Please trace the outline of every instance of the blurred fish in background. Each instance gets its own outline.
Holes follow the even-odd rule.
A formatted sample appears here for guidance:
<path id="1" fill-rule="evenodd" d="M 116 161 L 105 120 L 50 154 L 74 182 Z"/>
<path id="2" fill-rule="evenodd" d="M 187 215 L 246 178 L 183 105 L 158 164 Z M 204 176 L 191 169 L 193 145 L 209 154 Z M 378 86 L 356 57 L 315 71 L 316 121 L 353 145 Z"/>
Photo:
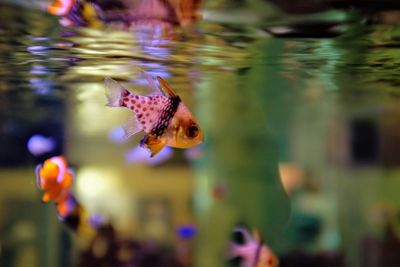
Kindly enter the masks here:
<path id="1" fill-rule="evenodd" d="M 39 164 L 36 168 L 36 174 L 37 184 L 39 188 L 45 192 L 41 200 L 46 203 L 52 200 L 56 202 L 61 201 L 65 196 L 72 185 L 73 179 L 73 173 L 71 169 L 69 169 L 65 159 L 63 156 L 57 156 L 46 160 L 43 164 Z"/>
<path id="2" fill-rule="evenodd" d="M 240 267 L 275 267 L 279 265 L 279 261 L 277 257 L 274 253 L 262 240 L 260 232 L 255 228 L 251 236 L 249 232 L 246 228 L 240 227 L 236 227 L 233 231 L 234 234 L 240 234 L 241 243 L 232 242 L 231 247 L 231 258 L 240 257 L 241 261 Z"/>
<path id="3" fill-rule="evenodd" d="M 189 240 L 193 238 L 197 232 L 196 227 L 191 224 L 185 224 L 180 226 L 177 230 L 176 234 L 181 241 L 171 250 L 170 246 L 166 246 L 150 240 L 138 240 L 130 238 L 121 238 L 112 223 L 106 222 L 101 214 L 88 215 L 85 207 L 80 204 L 71 190 L 73 171 L 68 169 L 67 163 L 64 157 L 60 156 L 48 159 L 42 164 L 38 165 L 36 172 L 39 189 L 45 190 L 44 203 L 54 201 L 56 208 L 58 218 L 81 239 L 88 241 L 88 245 L 81 250 L 77 261 L 77 266 L 108 266 L 121 267 L 132 266 L 151 267 L 155 266 L 176 267 L 184 267 L 191 266 L 193 251 L 193 244 Z M 64 181 L 68 181 L 68 183 L 63 184 Z M 66 176 L 70 180 L 65 180 Z"/>
<path id="4" fill-rule="evenodd" d="M 158 21 L 163 21 L 175 25 L 185 26 L 198 19 L 200 16 L 198 11 L 202 1 L 200 0 L 171 0 L 167 1 L 157 0 L 130 0 L 102 1 L 98 0 L 88 1 L 64 0 L 55 0 L 48 5 L 48 12 L 53 15 L 62 16 L 60 23 L 65 26 L 91 26 L 98 27 L 105 23 L 109 23 L 116 22 L 124 24 L 128 26 L 138 22 L 142 23 L 146 22 L 151 23 Z"/>
<path id="5" fill-rule="evenodd" d="M 48 12 L 51 14 L 60 16 L 68 14 L 71 10 L 77 1 L 75 0 L 54 0 L 53 2 L 48 5 Z"/>

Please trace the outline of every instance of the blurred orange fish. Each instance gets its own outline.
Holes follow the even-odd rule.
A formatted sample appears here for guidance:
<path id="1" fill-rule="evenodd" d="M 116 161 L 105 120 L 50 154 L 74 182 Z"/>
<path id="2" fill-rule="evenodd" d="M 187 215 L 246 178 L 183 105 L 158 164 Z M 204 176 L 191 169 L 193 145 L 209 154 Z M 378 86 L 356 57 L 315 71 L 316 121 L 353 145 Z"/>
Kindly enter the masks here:
<path id="1" fill-rule="evenodd" d="M 65 158 L 62 156 L 57 156 L 46 160 L 43 164 L 39 164 L 36 168 L 36 174 L 37 184 L 40 189 L 44 190 L 44 194 L 42 198 L 42 202 L 48 202 L 52 200 L 57 202 L 65 198 L 65 195 L 68 191 L 72 184 L 73 177 L 73 173 L 68 167 Z"/>
<path id="2" fill-rule="evenodd" d="M 54 15 L 63 16 L 69 13 L 71 10 L 76 1 L 77 0 L 54 0 L 53 2 L 48 5 L 48 11 L 49 13 Z"/>
<path id="3" fill-rule="evenodd" d="M 127 138 L 143 130 L 146 134 L 140 143 L 142 147 L 149 149 L 151 153 L 151 158 L 155 155 L 166 145 L 177 148 L 191 148 L 203 142 L 204 138 L 203 134 L 196 119 L 172 88 L 160 77 L 156 77 L 160 85 L 156 85 L 151 77 L 147 77 L 151 87 L 156 90 L 155 94 L 144 96 L 138 95 L 129 91 L 118 83 L 110 78 L 105 78 L 106 94 L 108 101 L 107 105 L 113 107 L 126 107 L 135 113 L 135 116 L 124 129 Z"/>
<path id="4" fill-rule="evenodd" d="M 243 244 L 239 244 L 233 243 L 231 246 L 231 257 L 242 257 L 241 267 L 275 267 L 279 265 L 279 261 L 277 257 L 273 252 L 262 240 L 260 233 L 257 229 L 253 230 L 253 234 L 251 236 L 247 229 L 240 227 L 238 227 L 233 230 L 234 233 L 238 233 L 242 234 L 243 238 Z"/>

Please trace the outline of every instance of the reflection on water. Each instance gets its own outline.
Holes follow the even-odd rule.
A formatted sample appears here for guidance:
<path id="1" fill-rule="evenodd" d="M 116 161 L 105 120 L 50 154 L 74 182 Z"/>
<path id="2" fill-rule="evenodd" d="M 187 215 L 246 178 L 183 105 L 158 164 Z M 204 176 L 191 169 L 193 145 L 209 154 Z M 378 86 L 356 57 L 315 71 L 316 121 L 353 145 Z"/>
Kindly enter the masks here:
<path id="1" fill-rule="evenodd" d="M 274 1 L 278 6 L 270 6 L 266 1 L 244 4 L 239 1 L 204 2 L 203 20 L 195 22 L 198 1 L 180 1 L 186 5 L 179 6 L 179 1 L 150 1 L 169 4 L 154 15 L 146 5 L 126 6 L 128 2 L 93 1 L 96 23 L 86 23 L 89 27 L 63 26 L 60 18 L 45 13 L 45 3 L 38 1 L 30 7 L 20 1 L 21 5 L 1 4 L 0 55 L 0 266 L 87 266 L 100 261 L 108 266 L 121 266 L 133 257 L 137 266 L 223 266 L 228 263 L 238 267 L 240 261 L 228 260 L 229 241 L 236 225 L 259 229 L 265 241 L 279 257 L 281 266 L 399 266 L 399 255 L 399 147 L 399 41 L 398 12 L 376 5 L 376 13 L 370 12 L 358 2 L 355 9 L 325 10 L 332 5 L 292 10 L 288 9 L 284 1 Z M 145 94 L 147 81 L 140 77 L 139 68 L 167 80 L 198 118 L 206 138 L 205 145 L 189 151 L 173 149 L 156 165 L 145 160 L 136 148 L 141 136 L 121 142 L 117 129 L 131 116 L 128 111 L 106 108 L 103 81 L 106 76 L 122 81 Z M 73 233 L 58 220 L 55 207 L 40 203 L 41 192 L 35 186 L 35 166 L 51 156 L 64 154 L 77 173 L 73 191 L 81 205 L 92 215 L 98 215 L 102 224 L 92 239 L 85 233 Z M 74 17 L 93 22 L 92 10 L 82 7 Z M 194 226 L 196 235 L 184 239 L 180 234 L 187 225 Z M 31 144 L 33 136 L 52 141 L 50 147 Z M 172 21 L 162 19 L 169 11 L 175 14 Z M 144 19 L 134 14 L 151 14 Z M 286 16 L 279 6 L 292 14 Z M 304 14 L 316 11 L 326 13 Z"/>

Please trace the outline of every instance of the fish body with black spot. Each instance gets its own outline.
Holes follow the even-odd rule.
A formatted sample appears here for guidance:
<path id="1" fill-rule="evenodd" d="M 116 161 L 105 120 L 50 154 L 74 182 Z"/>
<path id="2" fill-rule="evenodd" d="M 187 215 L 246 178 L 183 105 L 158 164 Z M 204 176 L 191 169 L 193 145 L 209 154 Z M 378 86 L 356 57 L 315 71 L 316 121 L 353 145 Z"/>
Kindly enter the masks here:
<path id="1" fill-rule="evenodd" d="M 256 228 L 251 235 L 248 230 L 242 227 L 236 227 L 232 232 L 241 234 L 243 238 L 243 242 L 239 244 L 232 242 L 231 247 L 230 256 L 233 258 L 238 257 L 242 258 L 240 267 L 277 267 L 279 264 L 279 260 L 272 250 L 263 242 L 260 233 Z"/>
<path id="2" fill-rule="evenodd" d="M 105 78 L 106 94 L 108 101 L 107 105 L 113 107 L 126 107 L 136 115 L 124 128 L 125 134 L 127 138 L 143 130 L 146 134 L 139 144 L 150 150 L 152 156 L 156 155 L 164 146 L 168 146 L 176 148 L 191 148 L 203 142 L 204 138 L 203 134 L 196 119 L 185 104 L 181 100 L 181 99 L 169 85 L 161 78 L 157 76 L 158 84 L 156 86 L 153 79 L 149 78 L 150 86 L 158 88 L 156 93 L 144 96 L 132 92 L 128 90 L 115 81 L 109 78 Z"/>

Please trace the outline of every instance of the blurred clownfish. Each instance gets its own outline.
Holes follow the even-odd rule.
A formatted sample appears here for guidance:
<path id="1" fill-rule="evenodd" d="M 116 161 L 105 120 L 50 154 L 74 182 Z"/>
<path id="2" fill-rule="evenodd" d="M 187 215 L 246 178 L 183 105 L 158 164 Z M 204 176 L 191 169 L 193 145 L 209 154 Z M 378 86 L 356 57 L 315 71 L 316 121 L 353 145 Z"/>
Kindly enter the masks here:
<path id="1" fill-rule="evenodd" d="M 262 240 L 260 233 L 257 229 L 253 230 L 252 236 L 248 231 L 249 230 L 239 227 L 233 230 L 234 233 L 240 233 L 243 238 L 243 243 L 239 244 L 235 243 L 232 243 L 231 248 L 231 257 L 242 257 L 241 267 L 275 267 L 279 265 L 279 261 L 277 257 L 274 253 Z"/>
<path id="2" fill-rule="evenodd" d="M 62 16 L 66 15 L 70 12 L 76 1 L 77 0 L 54 0 L 53 2 L 48 5 L 48 12 L 53 15 Z"/>
<path id="3" fill-rule="evenodd" d="M 102 26 L 102 22 L 99 18 L 97 10 L 98 10 L 97 5 L 91 2 L 79 2 L 76 0 L 55 0 L 50 4 L 48 6 L 48 12 L 52 15 L 63 16 L 59 21 L 61 25 L 66 26 L 86 26 L 96 28 Z"/>
<path id="4" fill-rule="evenodd" d="M 45 191 L 41 201 L 48 202 L 51 200 L 57 202 L 63 199 L 68 191 L 72 184 L 73 178 L 73 172 L 68 167 L 65 158 L 62 156 L 57 156 L 46 160 L 43 164 L 39 164 L 36 168 L 36 174 L 37 184 L 39 188 Z"/>
<path id="5" fill-rule="evenodd" d="M 140 143 L 141 146 L 150 150 L 152 157 L 158 153 L 166 145 L 177 148 L 191 148 L 203 142 L 204 138 L 203 134 L 196 119 L 172 88 L 161 77 L 157 77 L 159 85 L 157 86 L 152 78 L 147 76 L 150 85 L 155 93 L 145 96 L 138 95 L 129 91 L 114 80 L 110 78 L 105 78 L 106 94 L 108 101 L 107 105 L 113 107 L 126 107 L 136 114 L 125 128 L 125 138 L 127 138 L 143 130 L 146 134 Z"/>

